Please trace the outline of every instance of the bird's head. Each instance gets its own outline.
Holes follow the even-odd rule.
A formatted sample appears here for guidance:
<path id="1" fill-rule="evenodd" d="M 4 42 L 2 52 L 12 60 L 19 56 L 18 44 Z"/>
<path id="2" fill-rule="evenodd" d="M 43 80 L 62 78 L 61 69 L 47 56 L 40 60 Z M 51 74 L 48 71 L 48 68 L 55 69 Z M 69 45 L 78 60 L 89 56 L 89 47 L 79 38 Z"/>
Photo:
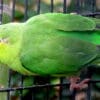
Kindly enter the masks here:
<path id="1" fill-rule="evenodd" d="M 0 25 L 0 62 L 6 64 L 9 62 L 11 62 L 13 59 L 14 61 L 14 59 L 18 53 L 19 49 L 20 45 L 19 47 L 21 35 L 18 34 L 21 32 L 19 26 L 19 24 L 15 23 L 10 23 L 8 24 Z"/>

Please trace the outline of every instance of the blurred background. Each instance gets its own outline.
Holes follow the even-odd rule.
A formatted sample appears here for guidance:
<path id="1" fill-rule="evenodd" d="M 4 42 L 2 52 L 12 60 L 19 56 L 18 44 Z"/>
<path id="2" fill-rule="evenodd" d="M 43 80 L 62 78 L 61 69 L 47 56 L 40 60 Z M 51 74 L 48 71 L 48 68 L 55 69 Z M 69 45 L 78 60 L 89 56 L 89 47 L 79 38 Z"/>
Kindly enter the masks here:
<path id="1" fill-rule="evenodd" d="M 0 0 L 1 3 L 3 1 L 3 23 L 6 23 L 10 21 L 12 15 L 13 1 L 16 3 L 15 6 L 14 17 L 14 21 L 24 21 L 24 19 L 25 7 L 27 10 L 27 18 L 31 17 L 37 14 L 38 13 L 56 12 L 63 12 L 65 11 L 67 13 L 73 12 L 74 13 L 76 12 L 84 14 L 85 13 L 99 12 L 100 10 L 100 0 L 66 0 L 64 3 L 64 0 L 28 0 L 28 3 L 27 0 L 4 0 Z M 25 2 L 27 2 L 27 9 L 25 6 Z M 65 10 L 63 6 L 67 7 L 66 8 Z M 40 5 L 38 5 L 38 2 L 40 2 Z M 36 11 L 39 10 L 38 12 Z M 2 8 L 2 5 L 1 6 Z"/>

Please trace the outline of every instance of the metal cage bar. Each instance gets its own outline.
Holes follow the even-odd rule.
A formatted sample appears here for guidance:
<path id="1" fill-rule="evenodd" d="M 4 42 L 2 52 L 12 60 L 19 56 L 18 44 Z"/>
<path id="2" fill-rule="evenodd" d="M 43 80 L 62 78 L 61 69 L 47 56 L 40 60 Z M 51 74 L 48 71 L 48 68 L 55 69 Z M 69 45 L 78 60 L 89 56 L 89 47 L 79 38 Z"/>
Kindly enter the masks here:
<path id="1" fill-rule="evenodd" d="M 0 24 L 2 24 L 2 19 L 3 7 L 3 0 L 0 0 Z"/>
<path id="2" fill-rule="evenodd" d="M 15 11 L 16 0 L 12 0 L 12 10 L 11 21 L 14 21 Z"/>
<path id="3" fill-rule="evenodd" d="M 28 17 L 28 13 L 27 15 L 28 11 L 28 0 L 24 0 L 25 3 L 23 4 L 25 4 L 24 9 L 25 7 L 24 17 L 24 21 L 26 21 Z"/>
<path id="4" fill-rule="evenodd" d="M 50 11 L 51 12 L 53 12 L 54 8 L 54 0 L 51 0 Z"/>
<path id="5" fill-rule="evenodd" d="M 67 0 L 64 0 L 63 3 L 63 13 L 66 13 L 67 12 L 67 8 L 66 3 L 67 5 Z"/>
<path id="6" fill-rule="evenodd" d="M 40 8 L 41 0 L 37 0 L 37 14 L 40 14 Z"/>

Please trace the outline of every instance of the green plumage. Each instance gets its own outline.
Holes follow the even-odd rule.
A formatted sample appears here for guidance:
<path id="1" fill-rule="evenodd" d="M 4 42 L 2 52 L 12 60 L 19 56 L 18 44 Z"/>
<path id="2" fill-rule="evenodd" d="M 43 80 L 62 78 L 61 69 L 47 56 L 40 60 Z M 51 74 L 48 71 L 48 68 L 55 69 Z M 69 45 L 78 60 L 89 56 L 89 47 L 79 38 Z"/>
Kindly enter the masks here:
<path id="1" fill-rule="evenodd" d="M 71 75 L 75 74 L 86 65 L 91 63 L 94 59 L 98 58 L 100 53 L 97 47 L 100 43 L 100 30 L 95 30 L 96 25 L 94 21 L 92 19 L 78 15 L 67 14 L 55 13 L 49 13 L 45 14 L 41 14 L 37 16 L 31 18 L 27 21 L 24 23 L 12 23 L 0 26 L 0 38 L 4 38 L 8 39 L 7 43 L 3 42 L 0 43 L 0 62 L 7 64 L 9 67 L 23 74 L 32 75 L 32 74 L 47 75 Z"/>
<path id="2" fill-rule="evenodd" d="M 83 17 L 79 15 L 73 14 L 75 15 L 69 14 L 55 13 L 51 14 L 53 13 L 46 13 L 48 14 L 44 14 L 38 15 L 29 19 L 26 23 L 28 25 L 33 25 L 33 22 L 35 26 L 40 26 L 42 29 L 42 27 L 56 29 L 66 31 L 79 31 L 92 30 L 94 29 L 96 25 L 94 21 L 88 18 L 84 17 Z"/>

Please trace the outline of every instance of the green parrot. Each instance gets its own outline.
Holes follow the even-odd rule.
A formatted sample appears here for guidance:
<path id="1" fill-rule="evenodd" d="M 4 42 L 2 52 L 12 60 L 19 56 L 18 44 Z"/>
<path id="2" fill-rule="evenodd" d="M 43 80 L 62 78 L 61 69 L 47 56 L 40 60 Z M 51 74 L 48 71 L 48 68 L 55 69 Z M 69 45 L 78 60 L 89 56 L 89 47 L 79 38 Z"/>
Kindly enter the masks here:
<path id="1" fill-rule="evenodd" d="M 100 45 L 100 30 L 96 30 L 96 23 L 92 19 L 75 14 L 71 14 L 53 13 L 48 13 L 44 14 L 41 14 L 33 17 L 23 23 L 10 23 L 2 25 L 0 25 L 0 63 L 2 63 L 6 65 L 13 70 L 25 75 L 39 75 L 44 76 L 48 75 L 53 76 L 61 75 L 68 76 L 77 75 L 80 71 L 82 69 L 86 66 L 91 64 L 91 62 L 95 60 L 100 58 L 100 51 L 97 45 Z"/>

